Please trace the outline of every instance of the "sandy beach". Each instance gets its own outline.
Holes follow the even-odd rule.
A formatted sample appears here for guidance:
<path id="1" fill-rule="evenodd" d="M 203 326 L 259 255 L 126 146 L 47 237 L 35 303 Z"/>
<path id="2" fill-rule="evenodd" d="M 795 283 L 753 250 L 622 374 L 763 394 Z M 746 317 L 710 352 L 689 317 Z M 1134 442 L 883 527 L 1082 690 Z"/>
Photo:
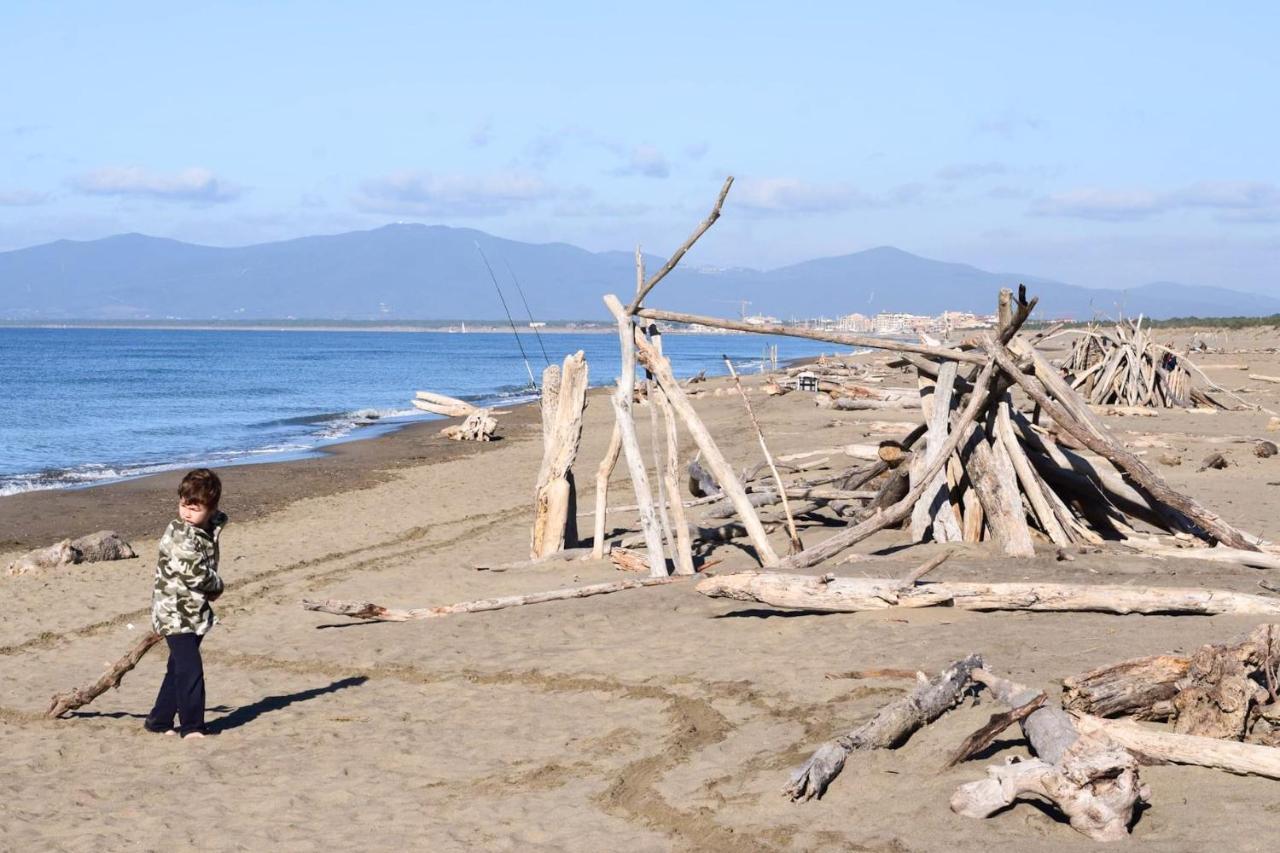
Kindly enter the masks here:
<path id="1" fill-rule="evenodd" d="M 199 743 L 147 734 L 141 724 L 164 670 L 165 651 L 154 651 L 113 691 L 63 720 L 43 719 L 50 694 L 92 680 L 146 629 L 157 538 L 173 515 L 178 472 L 78 491 L 38 492 L 0 498 L 0 565 L 27 549 L 108 527 L 127 536 L 140 557 L 0 578 L 0 733 L 6 771 L 0 779 L 0 848 L 8 850 L 677 850 L 1043 851 L 1094 847 L 1045 810 L 1023 803 L 984 822 L 956 816 L 946 806 L 953 790 L 1008 757 L 1028 754 L 1015 728 L 977 760 L 942 770 L 946 757 L 996 709 L 989 701 L 961 706 L 895 749 L 855 756 L 821 801 L 793 804 L 780 794 L 790 771 L 824 740 L 847 731 L 912 686 L 907 680 L 827 678 L 828 674 L 879 666 L 933 672 L 969 652 L 982 652 L 992 670 L 1056 693 L 1062 678 L 1108 662 L 1224 640 L 1263 621 L 1262 617 L 980 613 L 945 608 L 825 615 L 702 597 L 688 581 L 612 595 L 416 622 L 367 624 L 302 610 L 301 598 L 332 598 L 417 607 L 613 580 L 621 576 L 607 560 L 551 563 L 499 573 L 472 568 L 527 557 L 534 485 L 542 452 L 539 412 L 526 406 L 500 418 L 500 442 L 461 445 L 437 436 L 438 421 L 337 448 L 318 459 L 224 468 L 223 576 L 229 586 L 204 649 L 212 736 Z M 1269 437 L 1266 413 L 1162 411 L 1158 417 L 1106 417 L 1121 440 L 1157 434 L 1184 463 L 1158 472 L 1237 526 L 1273 540 L 1280 536 L 1272 495 L 1280 485 L 1280 458 L 1255 458 L 1251 441 Z M 1153 797 L 1133 828 L 1133 843 L 1151 851 L 1266 850 L 1277 819 L 1276 782 L 1189 767 L 1143 767 Z M 1047 544 L 1033 561 L 1002 558 L 986 546 L 966 545 L 931 577 L 1212 587 L 1256 594 L 1267 572 L 1223 564 L 1098 553 L 1060 562 Z M 781 454 L 902 435 L 874 422 L 919 420 L 919 412 L 832 412 L 799 393 L 753 399 L 772 448 Z M 1250 381 L 1247 373 L 1280 375 L 1279 334 L 1272 330 L 1201 336 L 1212 345 L 1255 350 L 1199 356 L 1199 365 L 1249 363 L 1213 376 L 1263 405 L 1280 410 L 1280 386 Z M 910 545 L 906 531 L 886 531 L 852 549 L 875 559 L 809 572 L 900 576 L 939 550 L 938 545 Z M 707 394 L 695 404 L 735 468 L 755 464 L 760 454 L 737 396 Z M 590 508 L 595 467 L 607 446 L 613 414 L 601 392 L 592 392 L 577 470 L 581 509 Z M 727 545 L 716 550 L 718 574 L 756 567 L 748 552 Z M 1230 468 L 1198 471 L 1200 460 L 1214 450 L 1229 456 Z M 616 505 L 635 501 L 620 470 L 610 495 Z M 837 529 L 810 519 L 801 532 L 809 544 Z M 632 527 L 635 518 L 620 512 L 607 528 Z M 786 534 L 778 528 L 773 544 L 785 554 Z"/>

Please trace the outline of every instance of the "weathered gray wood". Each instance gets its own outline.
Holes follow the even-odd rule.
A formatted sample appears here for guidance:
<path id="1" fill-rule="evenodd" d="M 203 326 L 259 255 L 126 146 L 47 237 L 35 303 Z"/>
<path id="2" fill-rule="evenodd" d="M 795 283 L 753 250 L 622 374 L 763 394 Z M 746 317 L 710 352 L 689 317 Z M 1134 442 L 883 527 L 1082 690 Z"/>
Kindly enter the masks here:
<path id="1" fill-rule="evenodd" d="M 1040 381 L 1023 373 L 1013 360 L 1009 352 L 988 336 L 989 350 L 1005 374 L 1016 381 L 1031 398 L 1065 430 L 1091 450 L 1115 464 L 1158 501 L 1176 510 L 1197 524 L 1205 536 L 1228 546 L 1245 550 L 1259 550 L 1250 539 L 1193 499 L 1171 488 L 1166 481 L 1106 433 L 1090 427 L 1088 422 L 1075 415 L 1075 409 L 1088 407 L 1073 405 L 1071 412 L 1051 399 Z M 1068 399 L 1079 401 L 1059 375 L 1059 383 Z"/>
<path id="2" fill-rule="evenodd" d="M 1274 747 L 1228 741 L 1215 738 L 1156 730 L 1125 720 L 1109 720 L 1077 712 L 1073 717 L 1076 728 L 1084 734 L 1104 736 L 1130 751 L 1153 763 L 1169 763 L 1205 767 L 1242 775 L 1254 775 L 1272 779 L 1280 779 L 1280 750 Z"/>
<path id="3" fill-rule="evenodd" d="M 974 391 L 965 410 L 953 426 L 952 431 L 939 456 L 925 473 L 920 487 L 912 489 L 898 502 L 854 526 L 838 533 L 798 554 L 788 556 L 781 564 L 779 568 L 801 568 L 815 565 L 829 559 L 845 549 L 892 524 L 896 524 L 906 518 L 924 490 L 924 482 L 942 468 L 950 454 L 956 450 L 962 437 L 981 412 L 985 411 L 989 400 L 990 384 L 994 373 L 992 361 L 988 363 L 974 382 Z"/>
<path id="4" fill-rule="evenodd" d="M 725 181 L 713 207 L 707 218 L 700 224 L 682 246 L 676 251 L 653 277 L 645 281 L 641 272 L 635 297 L 626 310 L 627 315 L 634 315 L 644 299 L 661 280 L 674 269 L 684 255 L 715 222 L 719 217 L 722 206 L 735 178 L 728 176 Z"/>
<path id="5" fill-rule="evenodd" d="M 988 443 L 985 433 L 975 426 L 969 426 L 965 442 L 960 451 L 971 483 L 983 508 L 983 517 L 993 539 L 1004 554 L 1011 556 L 1029 557 L 1034 555 L 1034 548 L 1027 525 L 1014 469 L 1002 445 Z"/>
<path id="6" fill-rule="evenodd" d="M 534 503 L 534 520 L 531 539 L 530 557 L 536 559 L 560 550 L 567 544 L 576 546 L 576 515 L 570 509 L 575 503 L 574 487 L 571 470 L 576 458 L 580 441 L 589 370 L 582 350 L 564 358 L 557 386 L 548 392 L 544 390 L 543 404 L 544 442 L 544 455 L 535 488 Z M 551 372 L 549 368 L 544 374 L 544 381 Z"/>
<path id="7" fill-rule="evenodd" d="M 609 445 L 604 456 L 598 466 L 596 476 L 595 511 L 593 522 L 593 544 L 592 553 L 593 559 L 602 559 L 604 555 L 604 527 L 607 513 L 608 485 L 610 477 L 617 463 L 622 448 L 621 429 L 616 419 L 612 427 Z"/>
<path id="8" fill-rule="evenodd" d="M 303 600 L 303 609 L 371 621 L 399 622 L 437 618 L 456 614 L 493 611 L 518 606 L 587 597 L 664 584 L 684 580 L 680 577 L 669 576 L 631 579 L 549 591 L 468 601 L 450 605 L 406 610 L 398 610 L 367 602 L 351 602 L 332 600 L 321 601 Z"/>
<path id="9" fill-rule="evenodd" d="M 1096 841 L 1113 841 L 1126 839 L 1136 806 L 1149 798 L 1149 792 L 1140 782 L 1137 760 L 1128 752 L 1104 738 L 1079 736 L 1071 719 L 1062 709 L 1044 704 L 1020 723 L 1037 759 L 987 768 L 988 778 L 962 785 L 951 798 L 951 809 L 958 814 L 982 819 L 1011 805 L 1022 796 L 1030 794 L 1051 801 L 1068 819 L 1072 828 Z M 978 668 L 972 677 L 989 688 L 1001 704 L 1017 708 L 1032 700 L 1041 692 L 997 677 Z"/>
<path id="10" fill-rule="evenodd" d="M 900 580 L 891 578 L 837 578 L 832 575 L 820 577 L 790 573 L 749 571 L 710 577 L 698 584 L 698 591 L 704 595 L 764 603 L 776 607 L 833 612 L 855 612 L 896 607 L 911 608 L 945 606 L 968 610 L 1019 610 L 1045 612 L 1073 612 L 1084 611 L 1123 614 L 1280 614 L 1280 599 L 1218 589 L 1034 582 L 993 582 L 947 581 L 904 587 Z"/>
<path id="11" fill-rule="evenodd" d="M 88 704 L 107 690 L 118 687 L 125 674 L 131 671 L 148 651 L 163 639 L 162 635 L 154 632 L 149 632 L 137 640 L 126 654 L 109 667 L 107 671 L 95 681 L 88 685 L 67 692 L 53 695 L 45 715 L 50 718 L 57 718 L 68 712 Z"/>
<path id="12" fill-rule="evenodd" d="M 926 445 L 924 453 L 915 454 L 912 468 L 922 474 L 940 454 L 947 441 L 957 366 L 956 362 L 946 362 L 939 368 L 937 381 L 922 378 L 920 399 L 927 427 L 924 439 Z M 924 483 L 924 492 L 912 511 L 911 531 L 914 541 L 924 541 L 926 532 L 931 532 L 934 541 L 945 543 L 963 541 L 963 534 L 953 509 L 945 472 L 939 468 L 930 480 Z M 915 486 L 917 473 L 913 473 L 912 482 Z M 931 388 L 932 394 L 922 393 Z"/>
<path id="13" fill-rule="evenodd" d="M 710 316 L 643 308 L 636 311 L 636 315 L 647 319 L 690 324 L 761 334 L 772 334 L 823 341 L 854 347 L 865 347 L 900 352 L 918 353 L 942 360 L 952 360 L 978 365 L 985 364 L 986 358 L 980 354 L 942 347 L 935 347 L 849 333 L 815 330 L 776 324 L 754 324 Z"/>
<path id="14" fill-rule="evenodd" d="M 794 772 L 783 792 L 793 801 L 821 798 L 830 783 L 841 771 L 851 752 L 898 746 L 920 727 L 935 720 L 960 702 L 970 684 L 970 673 L 984 664 L 981 655 L 973 654 L 951 664 L 935 677 L 917 685 L 911 692 L 887 705 L 865 724 L 820 746 L 806 762 Z"/>
<path id="15" fill-rule="evenodd" d="M 778 558 L 735 472 L 725 459 L 718 446 L 695 411 L 684 390 L 674 378 L 668 360 L 657 354 L 633 327 L 634 344 L 638 358 L 650 370 L 665 393 L 672 408 L 681 418 L 690 435 L 698 446 L 707 465 L 726 495 L 733 503 L 763 566 L 776 566 Z M 625 318 L 620 302 L 613 295 L 607 295 L 604 301 L 616 318 Z"/>

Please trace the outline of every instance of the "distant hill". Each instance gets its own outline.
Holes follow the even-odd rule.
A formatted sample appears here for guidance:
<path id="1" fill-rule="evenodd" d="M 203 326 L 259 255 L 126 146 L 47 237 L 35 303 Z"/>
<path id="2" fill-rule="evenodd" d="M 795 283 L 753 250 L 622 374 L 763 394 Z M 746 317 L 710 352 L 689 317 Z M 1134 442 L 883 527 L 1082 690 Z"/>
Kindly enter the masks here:
<path id="1" fill-rule="evenodd" d="M 502 317 L 501 307 L 474 244 L 481 244 L 519 319 L 524 315 L 507 270 L 515 272 L 537 320 L 607 319 L 600 297 L 610 291 L 625 297 L 634 289 L 633 257 L 627 252 L 593 253 L 564 243 L 532 244 L 498 238 L 477 230 L 421 225 L 389 225 L 378 229 L 231 248 L 206 247 L 131 233 L 88 242 L 66 240 L 0 254 L 0 319 L 39 321 L 70 319 L 272 319 L 294 317 L 361 320 L 493 319 Z M 1217 288 L 1159 282 L 1127 290 L 1088 289 L 1025 274 L 988 272 L 968 265 L 929 260 L 889 246 L 843 256 L 818 259 L 772 270 L 679 268 L 650 300 L 659 307 L 725 316 L 737 315 L 745 299 L 748 313 L 772 314 L 782 318 L 892 311 L 935 313 L 949 309 L 990 313 L 998 288 L 1024 282 L 1040 300 L 1042 317 L 1087 319 L 1097 313 L 1144 313 L 1155 318 L 1280 313 L 1280 299 Z M 665 260 L 652 256 L 645 261 L 653 271 Z"/>

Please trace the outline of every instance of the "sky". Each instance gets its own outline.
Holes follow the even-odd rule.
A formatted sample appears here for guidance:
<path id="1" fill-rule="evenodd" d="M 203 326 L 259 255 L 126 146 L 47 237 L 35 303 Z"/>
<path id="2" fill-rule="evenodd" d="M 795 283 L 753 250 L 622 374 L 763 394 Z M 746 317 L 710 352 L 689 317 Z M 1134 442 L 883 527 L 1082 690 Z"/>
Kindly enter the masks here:
<path id="1" fill-rule="evenodd" d="M 568 3 L 272 2 L 202 4 L 7 1 L 0 10 L 0 250 L 135 231 L 209 245 L 241 245 L 412 221 L 475 228 L 520 241 L 571 243 L 589 249 L 671 252 L 706 213 L 726 176 L 736 177 L 722 217 L 685 263 L 766 268 L 887 245 L 939 259 L 1098 287 L 1128 287 L 1166 279 L 1280 295 L 1280 50 L 1280 7 L 1270 3 L 1110 2 L 981 3 L 727 2 Z"/>

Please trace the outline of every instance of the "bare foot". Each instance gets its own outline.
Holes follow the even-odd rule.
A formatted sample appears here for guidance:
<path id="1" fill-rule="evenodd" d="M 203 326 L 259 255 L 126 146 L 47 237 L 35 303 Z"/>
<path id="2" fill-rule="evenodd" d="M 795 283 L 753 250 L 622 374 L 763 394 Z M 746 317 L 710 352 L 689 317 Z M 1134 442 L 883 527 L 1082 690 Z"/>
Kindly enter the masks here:
<path id="1" fill-rule="evenodd" d="M 203 739 L 205 736 L 205 734 L 198 732 L 192 732 L 182 736 L 184 740 L 189 739 Z"/>
<path id="2" fill-rule="evenodd" d="M 176 729 L 169 729 L 165 731 L 164 730 L 163 735 L 168 736 L 175 736 L 178 734 Z"/>

